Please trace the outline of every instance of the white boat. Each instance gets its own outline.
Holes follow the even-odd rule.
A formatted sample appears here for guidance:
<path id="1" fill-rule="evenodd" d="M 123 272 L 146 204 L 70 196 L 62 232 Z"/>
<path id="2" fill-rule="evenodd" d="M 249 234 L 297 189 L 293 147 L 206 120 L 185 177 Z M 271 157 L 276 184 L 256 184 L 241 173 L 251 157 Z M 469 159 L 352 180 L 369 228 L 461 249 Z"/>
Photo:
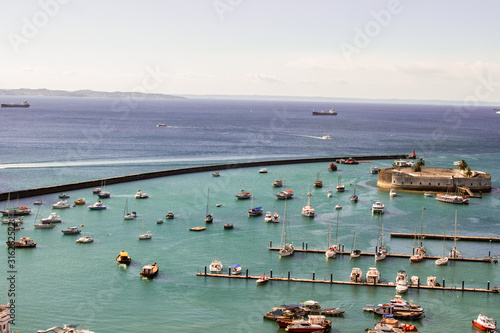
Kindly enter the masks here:
<path id="1" fill-rule="evenodd" d="M 66 200 L 61 200 L 57 202 L 56 203 L 51 205 L 53 209 L 61 209 L 70 208 L 70 204 L 68 204 Z"/>
<path id="2" fill-rule="evenodd" d="M 124 208 L 123 219 L 127 220 L 131 220 L 136 218 L 137 217 L 137 213 L 135 212 L 128 213 L 128 198 L 126 198 L 126 203 Z"/>
<path id="3" fill-rule="evenodd" d="M 34 228 L 39 229 L 45 229 L 54 228 L 56 225 L 50 222 L 43 222 L 39 224 L 34 224 Z"/>
<path id="4" fill-rule="evenodd" d="M 468 204 L 470 199 L 465 196 L 455 195 L 443 193 L 438 193 L 436 196 L 436 200 L 443 202 L 457 204 Z"/>
<path id="5" fill-rule="evenodd" d="M 344 192 L 345 190 L 345 184 L 344 186 L 341 182 L 341 176 L 339 173 L 338 178 L 338 185 L 336 187 L 336 191 L 339 192 Z"/>
<path id="6" fill-rule="evenodd" d="M 377 268 L 372 268 L 374 267 L 370 268 L 369 268 L 366 274 L 366 281 L 367 283 L 376 284 L 379 282 L 380 278 L 380 273 Z"/>
<path id="7" fill-rule="evenodd" d="M 234 264 L 236 265 L 231 266 L 231 275 L 237 275 L 241 274 L 242 270 L 242 269 L 241 265 L 237 264 Z"/>
<path id="8" fill-rule="evenodd" d="M 87 207 L 91 210 L 105 210 L 106 208 L 106 206 L 104 206 L 103 202 L 99 200 L 97 202 L 92 205 L 91 205 Z"/>
<path id="9" fill-rule="evenodd" d="M 155 126 L 160 127 L 167 127 L 167 124 L 161 123 L 159 123 Z"/>
<path id="10" fill-rule="evenodd" d="M 433 197 L 434 195 L 434 193 L 429 192 L 425 192 L 424 195 L 426 197 Z"/>
<path id="11" fill-rule="evenodd" d="M 329 190 L 327 194 L 328 199 L 329 198 L 333 196 L 332 190 Z"/>
<path id="12" fill-rule="evenodd" d="M 335 206 L 335 210 L 339 210 L 342 209 L 342 205 L 340 203 Z"/>
<path id="13" fill-rule="evenodd" d="M 55 212 L 51 212 L 48 217 L 40 219 L 40 222 L 45 223 L 60 223 L 62 220 L 60 216 L 58 216 Z"/>
<path id="14" fill-rule="evenodd" d="M 385 205 L 378 201 L 372 205 L 372 213 L 378 213 L 382 214 L 384 213 L 384 209 Z"/>
<path id="15" fill-rule="evenodd" d="M 333 138 L 329 135 L 325 135 L 321 137 L 323 138 L 321 139 L 326 140 L 330 140 Z"/>
<path id="16" fill-rule="evenodd" d="M 84 227 L 86 226 L 82 225 L 83 226 L 82 230 L 82 237 L 79 238 L 74 242 L 79 243 L 90 243 L 94 241 L 94 239 L 90 236 L 85 236 Z"/>
<path id="17" fill-rule="evenodd" d="M 278 212 L 274 212 L 273 217 L 272 215 L 271 222 L 274 223 L 279 223 L 280 221 L 280 214 L 279 216 Z"/>
<path id="18" fill-rule="evenodd" d="M 488 332 L 492 332 L 496 330 L 497 322 L 492 318 L 486 317 L 485 315 L 479 314 L 477 319 L 476 320 L 472 320 L 472 324 L 480 329 Z"/>
<path id="19" fill-rule="evenodd" d="M 456 236 L 457 218 L 457 211 L 456 209 L 455 219 L 455 223 L 454 240 L 454 246 L 452 250 L 450 252 L 449 257 L 452 258 L 460 258 L 462 257 L 461 253 L 457 250 L 456 245 Z"/>
<path id="20" fill-rule="evenodd" d="M 360 257 L 361 253 L 361 250 L 355 248 L 356 234 L 356 228 L 358 227 L 355 227 L 354 235 L 353 239 L 353 243 L 352 248 L 350 254 L 350 258 L 356 258 Z"/>
<path id="21" fill-rule="evenodd" d="M 135 195 L 135 198 L 138 199 L 144 199 L 149 197 L 149 195 L 148 194 L 143 192 L 140 190 L 139 189 Z"/>
<path id="22" fill-rule="evenodd" d="M 272 213 L 271 211 L 267 211 L 265 215 L 265 219 L 264 217 L 265 222 L 271 222 L 272 218 Z"/>
<path id="23" fill-rule="evenodd" d="M 399 272 L 398 270 L 396 281 L 396 292 L 399 293 L 405 293 L 408 289 L 408 277 L 405 271 L 404 270 L 400 270 Z"/>
<path id="24" fill-rule="evenodd" d="M 370 169 L 370 173 L 373 174 L 377 174 L 378 172 L 378 167 L 374 166 L 373 165 Z"/>
<path id="25" fill-rule="evenodd" d="M 350 281 L 353 282 L 361 283 L 363 278 L 363 274 L 360 268 L 353 268 L 350 275 Z"/>
<path id="26" fill-rule="evenodd" d="M 263 284 L 268 282 L 269 281 L 269 277 L 268 277 L 265 275 L 261 275 L 256 281 L 257 284 Z"/>
<path id="27" fill-rule="evenodd" d="M 211 176 L 215 177 L 219 177 L 220 175 L 221 174 L 217 171 L 211 174 L 213 175 Z"/>
<path id="28" fill-rule="evenodd" d="M 286 221 L 287 213 L 287 201 L 285 201 L 285 205 L 284 222 L 282 228 L 282 235 L 279 253 L 280 257 L 288 256 L 293 255 L 295 249 L 293 245 L 293 243 L 287 243 L 287 219 Z"/>
<path id="29" fill-rule="evenodd" d="M 438 285 L 437 284 L 436 277 L 434 276 L 431 276 L 427 277 L 427 280 L 426 285 L 430 287 L 434 287 Z"/>
<path id="30" fill-rule="evenodd" d="M 259 173 L 267 173 L 267 169 L 265 168 L 261 168 L 260 170 L 259 168 Z"/>
<path id="31" fill-rule="evenodd" d="M 10 217 L 6 219 L 2 219 L 2 221 L 0 221 L 4 224 L 10 224 L 19 223 L 23 223 L 23 216 L 17 218 L 13 217 Z"/>
<path id="32" fill-rule="evenodd" d="M 396 190 L 395 189 L 391 189 L 389 193 L 390 197 L 394 197 L 397 196 Z"/>
<path id="33" fill-rule="evenodd" d="M 444 223 L 443 240 L 443 256 L 435 261 L 435 264 L 438 266 L 446 265 L 448 262 L 448 257 L 445 256 L 445 251 L 446 237 L 445 230 L 446 232 L 445 225 L 445 221 L 444 219 Z"/>
<path id="34" fill-rule="evenodd" d="M 272 184 L 273 187 L 282 187 L 283 185 L 283 181 L 278 179 L 279 180 L 275 180 Z"/>
<path id="35" fill-rule="evenodd" d="M 144 223 L 143 214 L 141 210 L 141 218 L 142 230 L 142 234 L 138 236 L 139 240 L 145 240 L 150 239 L 152 238 L 152 234 L 151 231 L 144 232 Z"/>
<path id="36" fill-rule="evenodd" d="M 207 200 L 206 213 L 205 222 L 208 223 L 212 223 L 213 221 L 213 214 L 212 216 L 209 212 L 209 194 L 210 192 L 208 187 L 207 196 Z"/>
<path id="37" fill-rule="evenodd" d="M 214 259 L 211 263 L 209 267 L 210 272 L 213 273 L 221 273 L 223 269 L 223 265 L 222 264 L 218 259 Z"/>
<path id="38" fill-rule="evenodd" d="M 311 191 L 307 193 L 308 200 L 307 205 L 302 208 L 302 215 L 306 217 L 314 217 L 315 213 L 314 209 L 310 204 L 310 199 L 312 195 Z"/>
<path id="39" fill-rule="evenodd" d="M 327 249 L 325 252 L 326 259 L 327 258 L 336 258 L 337 245 L 330 245 L 331 241 L 331 217 L 329 220 L 328 236 L 327 241 Z M 337 224 L 338 222 L 338 218 L 339 212 L 337 212 Z"/>

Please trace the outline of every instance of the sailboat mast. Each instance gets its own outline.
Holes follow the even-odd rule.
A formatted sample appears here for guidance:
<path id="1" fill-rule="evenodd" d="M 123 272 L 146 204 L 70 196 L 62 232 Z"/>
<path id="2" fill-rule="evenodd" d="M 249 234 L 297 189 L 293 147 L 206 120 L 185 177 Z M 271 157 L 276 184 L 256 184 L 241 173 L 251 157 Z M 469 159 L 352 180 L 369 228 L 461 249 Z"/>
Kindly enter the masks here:
<path id="1" fill-rule="evenodd" d="M 338 234 L 338 230 L 339 214 L 339 210 L 337 210 L 337 219 L 336 232 L 335 245 L 339 246 L 338 245 L 338 241 L 337 240 Z"/>
<path id="2" fill-rule="evenodd" d="M 443 257 L 445 257 L 445 250 L 446 236 L 445 231 L 446 233 L 446 222 L 444 218 L 444 224 L 443 239 Z"/>
<path id="3" fill-rule="evenodd" d="M 457 209 L 456 211 L 455 218 L 455 222 L 454 237 L 454 249 L 456 249 L 456 235 L 457 219 Z"/>
<path id="4" fill-rule="evenodd" d="M 328 237 L 328 244 L 327 248 L 331 247 L 330 246 L 331 234 L 331 218 L 329 218 L 329 222 Z"/>
<path id="5" fill-rule="evenodd" d="M 422 207 L 422 211 L 421 226 L 420 242 L 420 246 L 422 246 L 423 229 L 423 219 L 425 207 Z"/>
<path id="6" fill-rule="evenodd" d="M 208 187 L 207 201 L 206 214 L 208 217 L 209 209 L 209 195 L 210 191 Z"/>

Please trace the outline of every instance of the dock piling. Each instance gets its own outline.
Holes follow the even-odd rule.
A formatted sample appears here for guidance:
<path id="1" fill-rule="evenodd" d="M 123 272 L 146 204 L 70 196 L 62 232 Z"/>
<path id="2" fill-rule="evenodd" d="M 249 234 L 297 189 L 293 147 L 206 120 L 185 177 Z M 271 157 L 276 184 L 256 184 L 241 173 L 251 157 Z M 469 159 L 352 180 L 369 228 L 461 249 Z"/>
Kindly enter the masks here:
<path id="1" fill-rule="evenodd" d="M 272 279 L 273 275 L 273 271 L 271 268 L 270 272 L 270 276 Z"/>
<path id="2" fill-rule="evenodd" d="M 308 242 L 306 242 L 305 244 L 305 248 L 307 251 L 308 247 Z"/>
<path id="3" fill-rule="evenodd" d="M 270 244 L 269 246 L 271 249 L 272 245 L 272 240 L 270 240 Z"/>
<path id="4" fill-rule="evenodd" d="M 462 292 L 464 289 L 464 281 L 462 281 Z"/>
<path id="5" fill-rule="evenodd" d="M 204 269 L 204 273 L 206 276 L 207 272 L 207 266 L 205 266 Z"/>
<path id="6" fill-rule="evenodd" d="M 290 280 L 290 271 L 288 271 L 288 280 Z"/>
<path id="7" fill-rule="evenodd" d="M 443 278 L 442 285 L 444 288 L 445 286 L 445 278 Z"/>
<path id="8" fill-rule="evenodd" d="M 246 269 L 246 279 L 248 279 L 248 269 Z"/>
<path id="9" fill-rule="evenodd" d="M 312 279 L 314 282 L 315 278 L 315 272 L 313 270 L 313 277 Z"/>
<path id="10" fill-rule="evenodd" d="M 334 282 L 333 281 L 333 274 L 331 273 L 330 279 L 330 283 Z"/>
<path id="11" fill-rule="evenodd" d="M 487 284 L 487 288 L 489 291 L 490 287 L 490 281 L 488 281 Z"/>

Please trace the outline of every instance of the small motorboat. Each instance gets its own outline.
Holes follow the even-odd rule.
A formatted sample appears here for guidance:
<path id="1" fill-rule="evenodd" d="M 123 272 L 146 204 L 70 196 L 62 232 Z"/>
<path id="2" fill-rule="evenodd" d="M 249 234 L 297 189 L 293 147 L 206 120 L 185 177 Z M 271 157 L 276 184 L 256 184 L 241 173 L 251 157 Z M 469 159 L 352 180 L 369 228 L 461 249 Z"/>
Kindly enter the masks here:
<path id="1" fill-rule="evenodd" d="M 363 276 L 363 274 L 360 268 L 353 268 L 350 275 L 350 281 L 353 282 L 359 283 L 362 282 Z"/>
<path id="2" fill-rule="evenodd" d="M 336 307 L 338 308 L 333 308 L 323 309 L 321 312 L 322 315 L 331 316 L 343 316 L 345 312 L 346 311 L 340 310 L 340 307 Z"/>
<path id="3" fill-rule="evenodd" d="M 434 195 L 434 193 L 429 192 L 425 192 L 424 195 L 426 197 L 433 197 Z"/>
<path id="4" fill-rule="evenodd" d="M 65 235 L 78 234 L 82 231 L 79 229 L 75 226 L 76 227 L 72 227 L 65 229 L 61 230 L 61 232 Z"/>
<path id="5" fill-rule="evenodd" d="M 211 263 L 209 267 L 211 273 L 221 273 L 223 269 L 223 265 L 222 264 L 218 259 L 214 259 Z"/>
<path id="6" fill-rule="evenodd" d="M 378 167 L 374 166 L 370 168 L 370 173 L 373 174 L 377 174 L 378 172 Z"/>
<path id="7" fill-rule="evenodd" d="M 222 205 L 222 203 L 218 203 L 217 202 L 216 207 L 221 207 Z"/>
<path id="8" fill-rule="evenodd" d="M 54 224 L 50 222 L 43 222 L 39 224 L 34 224 L 34 228 L 39 229 L 47 229 L 55 227 L 55 224 Z"/>
<path id="9" fill-rule="evenodd" d="M 211 174 L 213 175 L 211 176 L 215 177 L 219 177 L 220 175 L 220 173 L 218 171 Z"/>
<path id="10" fill-rule="evenodd" d="M 57 213 L 51 212 L 48 217 L 44 218 L 42 218 L 39 220 L 43 223 L 59 223 L 62 221 L 61 217 L 56 214 Z"/>
<path id="11" fill-rule="evenodd" d="M 174 219 L 174 213 L 171 211 L 169 211 L 166 215 L 166 219 Z"/>
<path id="12" fill-rule="evenodd" d="M 61 200 L 56 203 L 51 205 L 53 209 L 63 209 L 70 208 L 70 204 L 68 204 L 66 200 Z"/>
<path id="13" fill-rule="evenodd" d="M 11 248 L 21 248 L 36 247 L 37 243 L 32 240 L 31 238 L 25 237 L 21 237 L 19 241 L 7 241 L 6 244 Z"/>
<path id="14" fill-rule="evenodd" d="M 485 316 L 481 314 L 479 314 L 477 319 L 476 320 L 472 320 L 472 324 L 482 330 L 489 332 L 495 330 L 497 322 L 493 319 Z"/>
<path id="15" fill-rule="evenodd" d="M 163 219 L 159 219 L 155 222 L 158 224 L 163 224 L 164 223 Z"/>
<path id="16" fill-rule="evenodd" d="M 101 192 L 101 188 L 95 188 L 92 192 L 94 193 L 92 194 L 97 194 Z"/>
<path id="17" fill-rule="evenodd" d="M 328 169 L 330 171 L 336 171 L 337 169 L 337 165 L 332 162 L 332 163 L 329 164 Z"/>
<path id="18" fill-rule="evenodd" d="M 116 260 L 118 263 L 128 265 L 131 263 L 131 258 L 126 251 L 122 251 L 118 254 L 120 255 L 117 255 Z"/>
<path id="19" fill-rule="evenodd" d="M 158 127 L 167 127 L 167 124 L 162 123 L 158 123 L 157 126 Z"/>
<path id="20" fill-rule="evenodd" d="M 340 203 L 336 205 L 335 208 L 337 210 L 338 210 L 342 209 L 342 205 Z"/>
<path id="21" fill-rule="evenodd" d="M 84 236 L 76 240 L 76 243 L 90 243 L 94 241 L 92 237 L 90 236 Z"/>
<path id="22" fill-rule="evenodd" d="M 92 205 L 91 205 L 87 207 L 91 210 L 105 210 L 106 208 L 106 206 L 104 206 L 103 202 L 99 200 L 97 202 Z"/>
<path id="23" fill-rule="evenodd" d="M 83 198 L 78 198 L 78 199 L 74 201 L 74 205 L 84 205 L 86 202 L 87 201 Z"/>
<path id="24" fill-rule="evenodd" d="M 242 268 L 240 264 L 236 264 L 232 266 L 231 267 L 231 275 L 237 275 L 241 274 L 242 270 Z"/>
<path id="25" fill-rule="evenodd" d="M 275 180 L 272 184 L 273 187 L 282 187 L 283 185 L 283 181 L 281 180 Z"/>
<path id="26" fill-rule="evenodd" d="M 43 201 L 41 200 L 36 200 L 36 202 L 35 200 L 33 204 L 36 205 L 42 205 L 43 203 Z"/>
<path id="27" fill-rule="evenodd" d="M 382 203 L 378 201 L 372 205 L 372 213 L 378 213 L 383 214 L 384 212 L 384 204 L 382 204 Z"/>
<path id="28" fill-rule="evenodd" d="M 233 229 L 234 227 L 235 226 L 231 223 L 227 223 L 225 224 L 224 225 L 224 229 Z"/>
<path id="29" fill-rule="evenodd" d="M 251 193 L 247 191 L 242 190 L 242 191 L 235 195 L 238 200 L 249 199 L 251 197 Z"/>
<path id="30" fill-rule="evenodd" d="M 267 169 L 265 168 L 261 168 L 259 171 L 259 173 L 267 173 Z"/>
<path id="31" fill-rule="evenodd" d="M 158 273 L 159 268 L 158 267 L 156 263 L 155 263 L 151 265 L 145 265 L 140 273 L 142 277 L 151 278 L 155 277 Z"/>
<path id="32" fill-rule="evenodd" d="M 395 189 L 391 189 L 389 195 L 391 196 L 389 197 L 393 197 L 397 196 L 396 190 Z"/>
<path id="33" fill-rule="evenodd" d="M 138 199 L 144 199 L 149 197 L 149 195 L 148 194 L 143 192 L 140 190 L 139 189 L 135 195 L 135 198 Z"/>
<path id="34" fill-rule="evenodd" d="M 206 230 L 206 227 L 205 227 L 197 226 L 199 227 L 194 227 L 188 229 L 191 231 L 201 231 Z"/>
<path id="35" fill-rule="evenodd" d="M 61 193 L 57 196 L 62 199 L 69 198 L 70 196 L 69 194 L 65 193 Z"/>
<path id="36" fill-rule="evenodd" d="M 273 217 L 272 215 L 271 222 L 274 223 L 279 223 L 280 221 L 280 214 L 279 216 L 278 212 L 274 212 Z"/>
<path id="37" fill-rule="evenodd" d="M 272 218 L 272 214 L 271 211 L 267 211 L 265 215 L 264 221 L 267 222 L 271 222 Z"/>
<path id="38" fill-rule="evenodd" d="M 257 279 L 256 283 L 259 284 L 263 284 L 268 282 L 269 281 L 269 277 L 264 274 L 259 277 L 259 279 Z"/>

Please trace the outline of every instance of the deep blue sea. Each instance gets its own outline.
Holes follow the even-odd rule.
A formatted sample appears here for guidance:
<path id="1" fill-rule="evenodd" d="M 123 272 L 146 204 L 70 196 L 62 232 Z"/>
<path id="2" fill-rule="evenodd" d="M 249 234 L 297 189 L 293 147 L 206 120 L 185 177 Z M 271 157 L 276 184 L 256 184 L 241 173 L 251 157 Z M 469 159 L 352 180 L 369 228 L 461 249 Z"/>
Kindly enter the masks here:
<path id="1" fill-rule="evenodd" d="M 430 167 L 453 167 L 453 161 L 465 159 L 472 169 L 491 172 L 493 191 L 463 207 L 440 203 L 419 193 L 402 191 L 392 199 L 386 190 L 376 188 L 377 176 L 369 173 L 370 166 L 389 167 L 393 161 L 383 160 L 339 167 L 338 172 L 328 172 L 327 163 L 269 166 L 267 175 L 258 173 L 258 167 L 222 171 L 218 179 L 205 172 L 106 186 L 111 193 L 104 211 L 89 211 L 84 205 L 58 211 L 64 222 L 50 230 L 33 229 L 36 215 L 48 216 L 58 195 L 20 199 L 17 204 L 31 206 L 35 213 L 25 218 L 24 227 L 16 236 L 33 238 L 39 245 L 34 249 L 16 250 L 15 321 L 12 331 L 30 332 L 64 324 L 77 324 L 96 332 L 285 332 L 276 323 L 261 319 L 265 312 L 280 304 L 316 300 L 324 307 L 343 306 L 345 318 L 333 318 L 333 332 L 362 332 L 378 319 L 361 309 L 367 304 L 387 303 L 395 294 L 394 289 L 275 281 L 257 287 L 255 281 L 197 277 L 214 258 L 219 258 L 226 269 L 237 262 L 252 275 L 268 274 L 306 278 L 326 279 L 347 280 L 352 268 L 378 267 L 385 282 L 393 281 L 401 268 L 425 281 L 427 276 L 436 276 L 439 283 L 445 278 L 447 286 L 486 288 L 488 280 L 492 286 L 500 285 L 499 265 L 488 263 L 456 262 L 437 268 L 432 260 L 410 265 L 407 259 L 389 258 L 376 264 L 371 256 L 352 260 L 347 256 L 327 261 L 323 254 L 299 253 L 281 260 L 276 252 L 268 250 L 269 242 L 279 245 L 282 225 L 264 223 L 264 217 L 247 217 L 250 201 L 237 201 L 233 195 L 244 189 L 254 192 L 254 205 L 284 215 L 284 202 L 275 200 L 272 181 L 280 177 L 296 195 L 288 203 L 289 236 L 298 248 L 307 241 L 309 248 L 326 248 L 329 219 L 336 222 L 335 204 L 342 203 L 337 240 L 350 251 L 356 227 L 356 247 L 373 253 L 379 232 L 379 219 L 371 215 L 370 208 L 375 201 L 383 201 L 387 209 L 382 218 L 386 245 L 392 253 L 412 253 L 413 240 L 390 239 L 389 232 L 413 232 L 424 224 L 424 232 L 441 234 L 446 220 L 446 233 L 452 235 L 456 209 L 458 213 L 457 234 L 500 237 L 499 116 L 489 107 L 466 107 L 462 105 L 437 105 L 196 99 L 174 100 L 121 100 L 105 99 L 29 97 L 30 109 L 0 109 L 0 192 L 191 166 L 274 159 L 362 155 L 409 154 L 414 150 Z M 470 323 L 480 312 L 500 320 L 500 294 L 410 289 L 404 297 L 424 306 L 426 317 L 415 323 L 421 332 L 475 332 Z M 460 242 L 456 245 L 464 256 L 477 258 L 500 254 L 500 244 Z M 82 224 L 95 241 L 90 244 L 75 244 L 75 237 L 62 235 L 61 229 Z M 0 304 L 8 303 L 7 248 L 0 257 Z M 139 273 L 144 265 L 157 262 L 161 271 L 154 280 L 141 279 Z M 192 233 L 187 228 L 204 224 L 209 189 L 209 209 L 216 219 L 204 232 Z M 314 220 L 300 216 L 309 187 L 312 193 L 311 204 L 317 211 Z M 83 196 L 89 205 L 97 200 L 91 188 L 70 192 L 70 201 Z M 128 251 L 134 261 L 127 269 L 116 264 L 115 257 L 122 250 Z M 431 255 L 442 255 L 443 241 L 423 240 Z M 333 107 L 339 112 L 335 117 L 312 117 L 311 110 L 328 110 Z M 336 185 L 340 174 L 347 191 L 327 197 L 328 190 Z M 136 220 L 125 221 L 122 217 L 126 203 L 140 215 Z M 151 241 L 138 241 L 143 225 L 154 234 Z M 176 218 L 157 226 L 156 221 L 172 210 Z M 138 188 L 151 196 L 145 200 L 133 199 Z M 19 97 L 1 96 L 2 103 L 21 102 Z M 311 188 L 318 175 L 325 185 L 321 190 Z M 356 205 L 349 201 L 355 186 L 360 199 Z M 233 222 L 234 230 L 223 230 L 223 223 Z M 44 205 L 39 209 L 32 201 L 42 198 Z M 7 225 L 1 225 L 0 232 L 7 239 Z M 447 252 L 454 246 L 451 241 L 444 244 Z M 329 134 L 333 140 L 320 139 Z M 155 127 L 162 122 L 169 127 Z"/>

